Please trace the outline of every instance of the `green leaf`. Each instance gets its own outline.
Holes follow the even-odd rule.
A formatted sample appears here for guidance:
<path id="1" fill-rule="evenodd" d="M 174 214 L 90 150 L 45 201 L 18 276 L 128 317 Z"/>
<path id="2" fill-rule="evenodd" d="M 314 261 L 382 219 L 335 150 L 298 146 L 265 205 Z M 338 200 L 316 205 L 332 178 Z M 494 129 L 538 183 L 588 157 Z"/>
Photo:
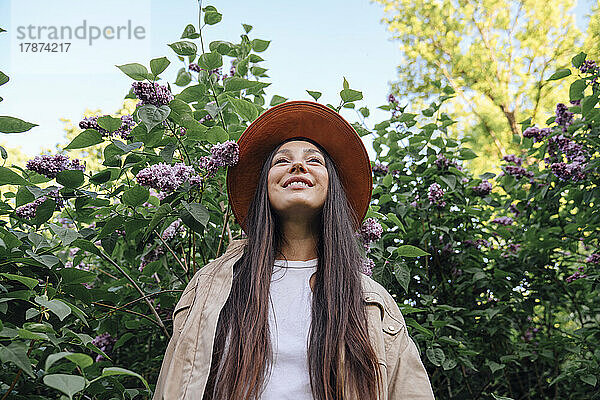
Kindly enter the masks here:
<path id="1" fill-rule="evenodd" d="M 186 201 L 182 201 L 183 208 L 181 211 L 180 216 L 183 222 L 189 227 L 193 230 L 197 232 L 202 232 L 209 220 L 210 216 L 208 211 L 206 207 L 199 203 L 187 203 Z"/>
<path id="2" fill-rule="evenodd" d="M 152 73 L 156 76 L 157 76 L 161 73 L 170 65 L 170 61 L 165 57 L 159 57 L 161 58 L 156 58 L 151 60 L 150 62 L 150 66 Z"/>
<path id="3" fill-rule="evenodd" d="M 148 391 L 150 391 L 149 385 L 148 384 L 146 380 L 140 375 L 132 371 L 130 371 L 126 369 L 118 367 L 108 367 L 103 369 L 102 374 L 100 378 L 108 376 L 121 375 L 127 375 L 136 377 L 140 379 Z"/>
<path id="4" fill-rule="evenodd" d="M 175 85 L 180 86 L 184 86 L 188 85 L 191 81 L 192 80 L 192 76 L 190 72 L 186 71 L 185 68 L 181 68 L 178 72 L 175 83 Z"/>
<path id="5" fill-rule="evenodd" d="M 39 255 L 35 253 L 29 249 L 28 249 L 24 252 L 28 255 L 33 259 L 46 266 L 50 268 L 59 262 L 59 260 L 56 256 L 47 254 L 45 255 Z"/>
<path id="6" fill-rule="evenodd" d="M 40 226 L 51 218 L 56 208 L 56 202 L 51 198 L 47 196 L 46 200 L 37 207 L 35 216 L 32 221 L 35 225 Z M 44 257 L 51 257 L 49 256 L 41 256 Z"/>
<path id="7" fill-rule="evenodd" d="M 94 281 L 96 275 L 94 273 L 76 268 L 63 268 L 57 272 L 62 277 L 65 284 L 77 284 L 86 283 Z"/>
<path id="8" fill-rule="evenodd" d="M 317 91 L 313 91 L 307 90 L 306 91 L 316 102 L 321 97 L 322 93 Z"/>
<path id="9" fill-rule="evenodd" d="M 167 45 L 172 48 L 175 53 L 182 56 L 195 56 L 197 52 L 197 46 L 193 42 L 187 41 L 179 41 Z"/>
<path id="10" fill-rule="evenodd" d="M 208 53 L 203 53 L 198 59 L 198 65 L 202 68 L 206 70 L 213 70 L 222 66 L 223 64 L 222 55 L 217 52 L 212 52 Z"/>
<path id="11" fill-rule="evenodd" d="M 571 75 L 571 73 L 570 69 L 562 69 L 558 70 L 548 78 L 548 81 L 561 79 Z"/>
<path id="12" fill-rule="evenodd" d="M 485 365 L 487 365 L 490 369 L 493 375 L 496 371 L 497 371 L 502 369 L 506 367 L 504 366 L 506 365 L 497 363 L 491 360 L 486 360 Z"/>
<path id="13" fill-rule="evenodd" d="M 439 365 L 440 367 L 445 359 L 445 355 L 442 349 L 437 347 L 435 348 L 428 348 L 426 351 L 427 358 L 435 365 L 439 367 Z"/>
<path id="14" fill-rule="evenodd" d="M 584 61 L 585 61 L 587 55 L 585 52 L 581 52 L 572 58 L 572 65 L 576 68 L 580 68 Z"/>
<path id="15" fill-rule="evenodd" d="M 89 252 L 98 256 L 102 256 L 100 251 L 95 244 L 88 240 L 84 239 L 77 239 L 72 243 L 73 247 L 77 247 Z"/>
<path id="16" fill-rule="evenodd" d="M 120 65 L 116 65 L 121 71 L 131 78 L 137 81 L 142 81 L 146 79 L 149 75 L 146 67 L 138 63 L 130 63 L 128 64 Z"/>
<path id="17" fill-rule="evenodd" d="M 222 19 L 222 14 L 216 11 L 209 11 L 204 14 L 204 22 L 208 25 L 214 25 L 221 21 Z"/>
<path id="18" fill-rule="evenodd" d="M 198 38 L 199 36 L 195 29 L 195 25 L 189 24 L 184 28 L 184 30 L 180 38 L 183 39 L 187 38 L 194 39 Z"/>
<path id="19" fill-rule="evenodd" d="M 58 352 L 60 353 L 55 353 L 48 356 L 45 363 L 45 371 L 48 371 L 53 364 L 59 360 L 65 358 L 74 363 L 83 369 L 93 364 L 93 359 L 89 355 L 81 353 L 63 352 Z"/>
<path id="20" fill-rule="evenodd" d="M 90 182 L 98 185 L 104 183 L 108 182 L 111 178 L 111 172 L 108 168 L 92 176 L 89 180 Z"/>
<path id="21" fill-rule="evenodd" d="M 184 89 L 182 92 L 175 96 L 177 100 L 178 99 L 187 103 L 196 102 L 203 100 L 206 95 L 206 87 L 202 84 L 195 84 L 197 85 L 190 86 Z M 231 78 L 226 80 L 226 84 L 228 83 Z"/>
<path id="22" fill-rule="evenodd" d="M 38 124 L 29 123 L 18 118 L 13 117 L 9 116 L 0 116 L 0 132 L 5 133 L 19 133 L 27 131 L 36 126 L 38 126 Z"/>
<path id="23" fill-rule="evenodd" d="M 402 260 L 398 260 L 394 266 L 394 274 L 398 283 L 402 286 L 406 293 L 408 293 L 408 287 L 410 282 L 411 274 L 410 267 Z"/>
<path id="24" fill-rule="evenodd" d="M 149 132 L 157 125 L 164 121 L 168 116 L 170 112 L 170 107 L 166 105 L 161 105 L 160 107 L 150 104 L 146 104 L 138 107 L 137 112 L 140 119 L 144 124 Z"/>
<path id="25" fill-rule="evenodd" d="M 222 141 L 219 139 L 222 137 L 228 137 L 228 135 L 226 131 L 220 126 L 219 125 L 215 125 L 209 129 L 208 130 L 204 135 L 204 139 L 208 141 L 211 144 L 216 144 Z"/>
<path id="26" fill-rule="evenodd" d="M 274 95 L 270 103 L 270 106 L 274 106 L 285 102 L 289 99 L 278 95 Z"/>
<path id="27" fill-rule="evenodd" d="M 84 183 L 84 175 L 82 170 L 63 170 L 56 175 L 55 180 L 59 183 L 65 187 L 70 188 L 76 188 L 80 186 Z"/>
<path id="28" fill-rule="evenodd" d="M 120 118 L 116 118 L 109 115 L 104 115 L 106 116 L 102 116 L 97 119 L 98 125 L 102 128 L 112 133 L 113 132 L 120 128 L 122 124 L 122 120 Z"/>
<path id="29" fill-rule="evenodd" d="M 246 34 L 247 34 L 251 31 L 253 27 L 250 25 L 246 24 L 242 24 L 242 25 L 244 29 Z"/>
<path id="30" fill-rule="evenodd" d="M 131 206 L 136 207 L 141 205 L 148 200 L 149 196 L 149 189 L 143 186 L 137 185 L 124 192 L 122 198 L 123 203 Z"/>
<path id="31" fill-rule="evenodd" d="M 584 91 L 586 87 L 586 83 L 584 79 L 579 79 L 577 80 L 571 84 L 569 91 L 569 97 L 570 101 L 581 100 L 584 96 Z"/>
<path id="32" fill-rule="evenodd" d="M 3 85 L 9 81 L 9 77 L 2 72 L 0 70 L 0 86 Z"/>
<path id="33" fill-rule="evenodd" d="M 34 300 L 36 303 L 41 305 L 47 308 L 51 311 L 62 321 L 71 313 L 71 309 L 67 305 L 61 301 L 57 299 L 48 300 L 46 296 L 36 296 Z"/>
<path id="34" fill-rule="evenodd" d="M 349 89 L 349 84 L 346 78 L 344 76 L 343 78 L 343 89 Z"/>
<path id="35" fill-rule="evenodd" d="M 456 176 L 452 175 L 444 176 L 440 175 L 439 178 L 451 189 L 449 190 L 454 190 L 457 182 Z"/>
<path id="36" fill-rule="evenodd" d="M 172 212 L 171 204 L 167 203 L 160 206 L 156 211 L 148 227 L 144 236 L 144 241 L 150 234 L 164 219 L 166 217 Z"/>
<path id="37" fill-rule="evenodd" d="M 231 51 L 233 47 L 233 46 L 230 42 L 224 41 L 219 41 L 221 40 L 217 41 L 210 42 L 209 49 L 211 52 L 215 51 L 221 54 L 222 55 L 228 55 Z"/>
<path id="38" fill-rule="evenodd" d="M 254 120 L 258 115 L 258 111 L 255 105 L 247 101 L 242 99 L 238 99 L 229 97 L 230 102 L 239 116 L 240 116 L 245 120 L 250 122 Z"/>
<path id="39" fill-rule="evenodd" d="M 588 96 L 584 98 L 581 104 L 582 110 L 582 115 L 588 119 L 589 119 L 590 115 L 590 114 L 598 102 L 598 95 L 596 94 L 597 95 Z"/>
<path id="40" fill-rule="evenodd" d="M 430 254 L 426 252 L 417 247 L 410 245 L 402 245 L 395 250 L 398 256 L 403 257 L 418 257 L 428 255 Z"/>
<path id="41" fill-rule="evenodd" d="M 44 384 L 50 387 L 60 391 L 68 396 L 70 400 L 72 400 L 74 394 L 84 390 L 86 383 L 86 379 L 83 377 L 75 375 L 63 374 L 50 374 L 44 376 L 43 380 Z"/>
<path id="42" fill-rule="evenodd" d="M 258 81 L 252 81 L 242 78 L 234 76 L 226 79 L 224 85 L 225 91 L 232 91 L 236 92 L 245 89 L 251 88 L 257 86 Z"/>
<path id="43" fill-rule="evenodd" d="M 104 142 L 102 136 L 97 130 L 91 129 L 87 129 L 79 134 L 78 136 L 73 139 L 70 144 L 64 148 L 67 149 L 79 149 L 84 148 Z"/>
<path id="44" fill-rule="evenodd" d="M 28 185 L 31 184 L 22 177 L 13 171 L 8 168 L 0 166 L 0 186 L 5 185 Z"/>
<path id="45" fill-rule="evenodd" d="M 343 89 L 340 93 L 340 95 L 341 99 L 345 102 L 353 102 L 359 100 L 363 98 L 362 92 L 351 89 Z"/>
<path id="46" fill-rule="evenodd" d="M 36 375 L 34 374 L 31 366 L 31 362 L 27 355 L 27 347 L 23 343 L 17 342 L 12 342 L 7 347 L 0 345 L 0 360 L 4 363 L 12 362 L 31 377 L 35 379 Z"/>
<path id="47" fill-rule="evenodd" d="M 64 246 L 69 246 L 73 241 L 77 239 L 80 235 L 77 231 L 61 226 L 51 223 L 49 225 L 51 229 L 61 241 Z"/>
<path id="48" fill-rule="evenodd" d="M 251 43 L 252 49 L 256 52 L 261 52 L 265 51 L 268 47 L 271 41 L 267 41 L 259 39 L 255 39 L 251 41 Z"/>
<path id="49" fill-rule="evenodd" d="M 459 151 L 460 155 L 458 158 L 461 160 L 466 160 L 473 159 L 479 157 L 470 149 L 465 147 L 461 147 Z"/>
<path id="50" fill-rule="evenodd" d="M 30 289 L 32 289 L 39 284 L 38 280 L 36 279 L 24 276 L 7 273 L 0 273 L 0 275 L 10 280 L 14 280 L 20 282 L 25 285 Z"/>
<path id="51" fill-rule="evenodd" d="M 597 383 L 597 377 L 593 375 L 580 375 L 580 378 L 583 382 L 595 387 Z"/>

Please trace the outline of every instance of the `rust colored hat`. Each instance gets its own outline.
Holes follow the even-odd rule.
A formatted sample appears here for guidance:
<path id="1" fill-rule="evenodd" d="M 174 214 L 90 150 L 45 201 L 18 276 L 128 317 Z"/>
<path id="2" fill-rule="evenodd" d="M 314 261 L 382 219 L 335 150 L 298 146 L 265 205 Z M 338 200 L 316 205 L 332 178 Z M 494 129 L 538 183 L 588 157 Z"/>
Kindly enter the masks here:
<path id="1" fill-rule="evenodd" d="M 356 230 L 360 226 L 369 206 L 372 190 L 372 171 L 368 154 L 361 139 L 354 129 L 341 115 L 325 105 L 309 101 L 289 101 L 270 108 L 249 125 L 237 142 L 239 149 L 239 162 L 233 167 L 228 167 L 227 178 L 227 189 L 231 206 L 236 219 L 247 234 L 245 219 L 257 188 L 260 171 L 269 153 L 285 140 L 297 137 L 311 139 L 325 149 L 335 164 L 350 204 L 354 209 L 359 220 L 354 222 Z"/>

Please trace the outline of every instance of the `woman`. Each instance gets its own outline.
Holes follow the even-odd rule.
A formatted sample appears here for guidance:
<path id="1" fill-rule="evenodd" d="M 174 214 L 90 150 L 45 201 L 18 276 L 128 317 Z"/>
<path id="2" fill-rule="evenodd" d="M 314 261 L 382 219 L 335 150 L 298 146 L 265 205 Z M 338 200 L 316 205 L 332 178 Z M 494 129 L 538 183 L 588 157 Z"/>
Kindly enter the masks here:
<path id="1" fill-rule="evenodd" d="M 232 242 L 224 255 L 203 267 L 188 284 L 174 311 L 174 334 L 167 349 L 155 393 L 155 399 L 292 399 L 297 400 L 356 399 L 434 399 L 429 381 L 415 345 L 407 333 L 403 318 L 394 299 L 383 287 L 358 271 L 363 261 L 356 233 L 368 209 L 372 186 L 370 161 L 360 138 L 353 129 L 338 113 L 320 104 L 306 101 L 293 101 L 271 108 L 250 125 L 238 141 L 240 152 L 238 164 L 228 170 L 227 187 L 232 210 L 248 238 Z"/>

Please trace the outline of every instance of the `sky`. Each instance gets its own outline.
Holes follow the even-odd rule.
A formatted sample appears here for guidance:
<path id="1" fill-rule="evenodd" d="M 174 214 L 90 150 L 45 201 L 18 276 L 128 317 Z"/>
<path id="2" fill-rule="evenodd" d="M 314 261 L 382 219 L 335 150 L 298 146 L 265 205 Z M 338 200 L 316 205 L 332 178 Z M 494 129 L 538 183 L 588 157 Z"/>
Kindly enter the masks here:
<path id="1" fill-rule="evenodd" d="M 9 31 L 0 35 L 0 69 L 10 77 L 10 82 L 0 87 L 0 115 L 14 116 L 39 125 L 26 133 L 0 134 L 0 145 L 19 148 L 30 157 L 67 143 L 61 116 L 78 123 L 86 109 L 99 110 L 107 114 L 116 112 L 121 106 L 132 80 L 117 69 L 116 65 L 137 62 L 148 66 L 151 58 L 166 56 L 172 63 L 163 75 L 170 83 L 174 82 L 177 70 L 183 66 L 167 44 L 180 40 L 181 33 L 187 24 L 198 24 L 198 4 L 196 0 L 130 0 L 126 2 L 114 0 L 0 0 L 0 26 Z M 260 54 L 265 60 L 261 65 L 268 69 L 267 103 L 274 94 L 294 100 L 312 100 L 305 90 L 324 92 L 319 102 L 337 104 L 344 76 L 352 89 L 361 90 L 365 99 L 356 106 L 368 105 L 372 113 L 366 124 L 371 127 L 386 115 L 375 107 L 386 103 L 390 83 L 396 79 L 396 67 L 402 56 L 382 21 L 383 7 L 365 0 L 306 0 L 302 1 L 230 0 L 225 2 L 203 2 L 203 6 L 213 5 L 224 15 L 221 23 L 203 28 L 205 44 L 215 40 L 224 40 L 236 43 L 243 32 L 242 23 L 254 26 L 249 37 L 272 41 L 268 49 Z M 26 29 L 29 25 L 49 27 L 41 33 L 46 42 L 50 27 L 82 27 L 85 20 L 86 39 L 75 40 L 67 52 L 37 53 L 23 51 L 25 43 L 44 41 Z M 575 12 L 579 27 L 587 26 L 587 14 L 596 0 L 579 0 Z M 98 31 L 130 23 L 131 29 L 120 31 L 121 39 L 111 30 L 107 31 L 112 40 L 90 38 Z M 358 121 L 356 111 L 343 109 L 341 114 L 351 122 Z M 363 140 L 371 159 L 376 158 L 367 135 Z"/>

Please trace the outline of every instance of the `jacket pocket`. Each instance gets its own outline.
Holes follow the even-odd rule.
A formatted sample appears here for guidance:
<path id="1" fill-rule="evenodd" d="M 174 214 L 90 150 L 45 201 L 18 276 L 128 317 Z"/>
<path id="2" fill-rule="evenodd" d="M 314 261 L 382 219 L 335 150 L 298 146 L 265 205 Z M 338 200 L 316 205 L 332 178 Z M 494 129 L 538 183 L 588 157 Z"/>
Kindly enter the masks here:
<path id="1" fill-rule="evenodd" d="M 399 318 L 393 315 L 392 311 L 380 294 L 376 292 L 365 292 L 363 295 L 363 300 L 368 305 L 370 304 L 375 305 L 379 308 L 381 319 L 381 328 L 384 334 L 384 338 L 385 350 L 388 351 L 397 335 L 404 327 L 403 321 Z"/>

